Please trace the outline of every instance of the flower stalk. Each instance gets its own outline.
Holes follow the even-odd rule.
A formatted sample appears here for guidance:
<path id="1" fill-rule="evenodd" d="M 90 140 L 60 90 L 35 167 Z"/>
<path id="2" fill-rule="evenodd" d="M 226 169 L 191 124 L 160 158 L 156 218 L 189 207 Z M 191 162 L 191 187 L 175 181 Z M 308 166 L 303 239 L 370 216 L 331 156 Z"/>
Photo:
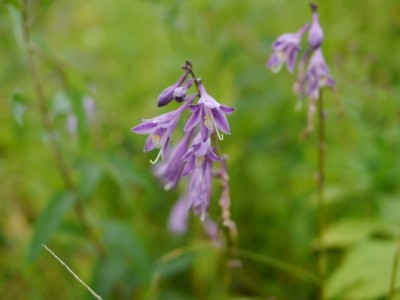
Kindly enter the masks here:
<path id="1" fill-rule="evenodd" d="M 324 284 L 326 275 L 327 259 L 323 238 L 323 234 L 325 225 L 325 212 L 324 195 L 325 173 L 326 142 L 325 141 L 325 117 L 324 104 L 323 99 L 322 92 L 321 90 L 319 94 L 318 105 L 318 126 L 317 149 L 317 156 L 318 154 L 317 163 L 317 169 L 318 169 L 316 178 L 317 182 L 317 199 L 316 203 L 317 211 L 317 240 L 318 262 L 318 273 L 321 279 L 320 299 L 323 299 L 324 291 Z"/>

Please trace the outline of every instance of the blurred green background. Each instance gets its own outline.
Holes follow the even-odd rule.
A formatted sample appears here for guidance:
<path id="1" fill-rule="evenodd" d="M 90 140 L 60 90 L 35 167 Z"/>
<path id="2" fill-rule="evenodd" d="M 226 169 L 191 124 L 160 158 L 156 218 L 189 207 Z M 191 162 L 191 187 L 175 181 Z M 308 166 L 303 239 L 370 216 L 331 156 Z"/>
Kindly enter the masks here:
<path id="1" fill-rule="evenodd" d="M 315 238 L 316 234 L 315 197 L 316 143 L 314 134 L 305 143 L 298 138 L 306 123 L 306 111 L 295 112 L 296 97 L 290 92 L 294 78 L 285 70 L 276 75 L 265 68 L 273 40 L 282 33 L 295 31 L 312 18 L 307 1 L 219 0 L 177 0 L 63 1 L 28 1 L 32 43 L 48 109 L 55 123 L 57 139 L 90 223 L 105 249 L 106 257 L 99 256 L 93 241 L 85 233 L 73 208 L 77 200 L 67 192 L 52 155 L 49 138 L 42 125 L 37 99 L 27 68 L 27 55 L 22 36 L 20 2 L 4 0 L 0 7 L 0 122 L 0 299 L 90 299 L 94 298 L 40 245 L 46 243 L 97 292 L 106 299 L 315 299 L 318 286 L 294 266 L 316 274 Z M 364 1 L 326 0 L 318 2 L 321 23 L 325 31 L 324 52 L 339 91 L 345 111 L 344 119 L 338 118 L 333 95 L 328 91 L 324 93 L 327 105 L 326 228 L 323 239 L 330 257 L 325 294 L 328 299 L 386 299 L 400 225 L 400 126 L 400 55 L 400 1 Z M 198 219 L 192 217 L 189 230 L 184 236 L 176 236 L 167 231 L 168 214 L 180 191 L 165 192 L 153 176 L 150 161 L 156 153 L 142 153 L 145 137 L 129 132 L 141 117 L 150 118 L 169 110 L 155 107 L 158 94 L 181 75 L 180 66 L 187 58 L 193 63 L 196 75 L 202 78 L 208 92 L 220 102 L 238 109 L 229 118 L 232 134 L 219 143 L 222 151 L 227 154 L 231 182 L 232 216 L 238 227 L 242 266 L 236 269 L 225 268 L 226 260 L 223 251 L 216 249 L 203 234 Z M 94 99 L 94 116 L 83 114 L 83 99 Z M 218 187 L 216 183 L 211 213 L 218 218 Z M 78 130 L 69 131 L 67 124 L 76 125 Z M 400 289 L 400 274 L 395 285 Z"/>

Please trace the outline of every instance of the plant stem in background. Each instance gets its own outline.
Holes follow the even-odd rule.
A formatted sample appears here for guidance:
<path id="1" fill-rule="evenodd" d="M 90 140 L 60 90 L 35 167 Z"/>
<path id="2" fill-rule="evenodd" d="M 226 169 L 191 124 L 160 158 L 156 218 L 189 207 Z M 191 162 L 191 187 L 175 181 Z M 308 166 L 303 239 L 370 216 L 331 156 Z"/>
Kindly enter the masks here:
<path id="1" fill-rule="evenodd" d="M 393 298 L 395 290 L 396 285 L 396 281 L 399 263 L 400 255 L 400 235 L 399 235 L 397 244 L 397 248 L 395 254 L 393 264 L 391 277 L 389 290 L 388 295 L 388 300 L 390 300 Z"/>
<path id="2" fill-rule="evenodd" d="M 323 235 L 325 219 L 324 196 L 325 170 L 325 155 L 326 151 L 325 138 L 325 117 L 323 97 L 322 90 L 320 89 L 319 97 L 318 101 L 318 125 L 317 148 L 317 165 L 317 197 L 316 201 L 317 219 L 317 255 L 318 273 L 321 278 L 321 283 L 320 298 L 323 299 L 324 291 L 324 284 L 326 273 L 326 266 L 327 262 L 326 253 L 324 247 L 323 239 Z"/>
<path id="3" fill-rule="evenodd" d="M 23 39 L 25 48 L 26 62 L 29 75 L 32 81 L 42 124 L 48 138 L 54 160 L 64 183 L 66 190 L 75 195 L 77 201 L 75 203 L 75 211 L 83 229 L 87 235 L 91 238 L 100 256 L 105 256 L 105 251 L 103 245 L 95 232 L 91 227 L 84 209 L 83 200 L 76 191 L 76 188 L 69 169 L 62 154 L 60 145 L 58 143 L 54 124 L 46 103 L 43 85 L 37 67 L 31 39 L 29 19 L 29 0 L 24 0 L 21 8 L 22 14 Z"/>

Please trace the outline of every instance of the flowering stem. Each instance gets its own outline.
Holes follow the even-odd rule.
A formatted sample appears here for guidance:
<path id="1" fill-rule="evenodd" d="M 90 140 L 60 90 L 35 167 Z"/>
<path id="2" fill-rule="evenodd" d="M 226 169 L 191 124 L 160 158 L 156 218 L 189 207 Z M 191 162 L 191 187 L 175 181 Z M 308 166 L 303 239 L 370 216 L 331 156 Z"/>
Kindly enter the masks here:
<path id="1" fill-rule="evenodd" d="M 46 103 L 43 85 L 37 68 L 34 51 L 32 45 L 28 13 L 29 7 L 29 0 L 24 0 L 21 8 L 23 32 L 23 37 L 26 53 L 26 62 L 29 75 L 31 78 L 33 86 L 35 91 L 37 103 L 40 111 L 41 122 L 48 137 L 51 150 L 53 156 L 57 167 L 60 173 L 66 189 L 76 196 L 77 201 L 75 203 L 75 211 L 85 233 L 92 238 L 100 256 L 104 256 L 105 253 L 104 248 L 98 237 L 89 225 L 89 222 L 83 205 L 83 201 L 77 192 L 71 173 L 63 157 L 59 143 L 58 143 L 54 124 L 48 109 Z"/>
<path id="2" fill-rule="evenodd" d="M 393 298 L 396 286 L 396 281 L 397 273 L 399 265 L 400 255 L 400 236 L 399 234 L 396 252 L 394 257 L 390 284 L 388 296 L 388 300 L 390 300 Z"/>
<path id="3" fill-rule="evenodd" d="M 221 225 L 222 231 L 225 237 L 226 244 L 225 249 L 225 253 L 227 261 L 225 267 L 225 276 L 224 280 L 225 290 L 228 291 L 232 281 L 232 273 L 233 269 L 241 266 L 241 261 L 237 259 L 236 255 L 234 251 L 238 246 L 238 233 L 237 228 L 235 222 L 231 218 L 230 206 L 231 206 L 229 178 L 226 161 L 225 159 L 220 162 L 220 169 L 216 175 L 220 180 L 221 187 L 222 189 L 219 204 L 221 211 Z M 217 139 L 216 135 L 212 135 L 214 144 L 214 150 L 217 156 L 220 156 L 220 150 L 218 146 Z"/>
<path id="4" fill-rule="evenodd" d="M 317 246 L 318 256 L 317 260 L 318 268 L 318 273 L 321 278 L 322 282 L 320 292 L 320 299 L 324 299 L 324 284 L 326 272 L 326 267 L 327 259 L 326 254 L 323 243 L 323 235 L 325 216 L 324 198 L 325 166 L 325 153 L 326 149 L 325 140 L 325 118 L 323 98 L 321 89 L 320 91 L 318 102 L 318 118 L 319 122 L 318 126 L 317 149 L 318 162 L 317 173 L 317 199 L 316 203 L 317 211 Z"/>

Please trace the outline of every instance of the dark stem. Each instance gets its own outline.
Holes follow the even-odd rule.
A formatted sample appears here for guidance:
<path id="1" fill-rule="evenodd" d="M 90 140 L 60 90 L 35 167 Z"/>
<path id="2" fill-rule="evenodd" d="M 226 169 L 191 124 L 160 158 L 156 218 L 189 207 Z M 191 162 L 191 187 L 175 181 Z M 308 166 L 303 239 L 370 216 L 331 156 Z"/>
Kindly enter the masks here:
<path id="1" fill-rule="evenodd" d="M 92 238 L 100 256 L 104 256 L 105 252 L 104 248 L 97 235 L 91 228 L 88 221 L 83 204 L 83 200 L 77 192 L 69 169 L 63 157 L 59 143 L 58 143 L 54 124 L 46 104 L 45 96 L 42 82 L 36 64 L 34 52 L 32 45 L 30 33 L 30 27 L 28 14 L 29 4 L 29 0 L 24 0 L 22 8 L 23 37 L 26 50 L 26 62 L 29 75 L 31 78 L 36 96 L 37 105 L 39 109 L 41 121 L 47 136 L 48 136 L 52 154 L 65 186 L 68 191 L 75 195 L 77 201 L 75 203 L 75 211 L 85 233 Z"/>
<path id="2" fill-rule="evenodd" d="M 326 273 L 326 265 L 327 261 L 325 249 L 324 250 L 323 236 L 325 216 L 324 199 L 325 168 L 325 156 L 326 152 L 325 137 L 325 121 L 324 104 L 323 99 L 322 90 L 320 90 L 320 95 L 318 101 L 318 118 L 319 122 L 318 126 L 317 149 L 318 162 L 317 171 L 317 199 L 316 203 L 317 211 L 317 246 L 318 256 L 317 260 L 318 266 L 318 273 L 322 281 L 320 293 L 320 299 L 323 299 L 324 295 L 324 284 Z"/>
<path id="3" fill-rule="evenodd" d="M 397 273 L 399 265 L 400 253 L 400 236 L 399 234 L 396 252 L 394 257 L 392 270 L 390 284 L 388 295 L 388 300 L 389 300 L 393 299 L 396 287 L 396 283 Z"/>

